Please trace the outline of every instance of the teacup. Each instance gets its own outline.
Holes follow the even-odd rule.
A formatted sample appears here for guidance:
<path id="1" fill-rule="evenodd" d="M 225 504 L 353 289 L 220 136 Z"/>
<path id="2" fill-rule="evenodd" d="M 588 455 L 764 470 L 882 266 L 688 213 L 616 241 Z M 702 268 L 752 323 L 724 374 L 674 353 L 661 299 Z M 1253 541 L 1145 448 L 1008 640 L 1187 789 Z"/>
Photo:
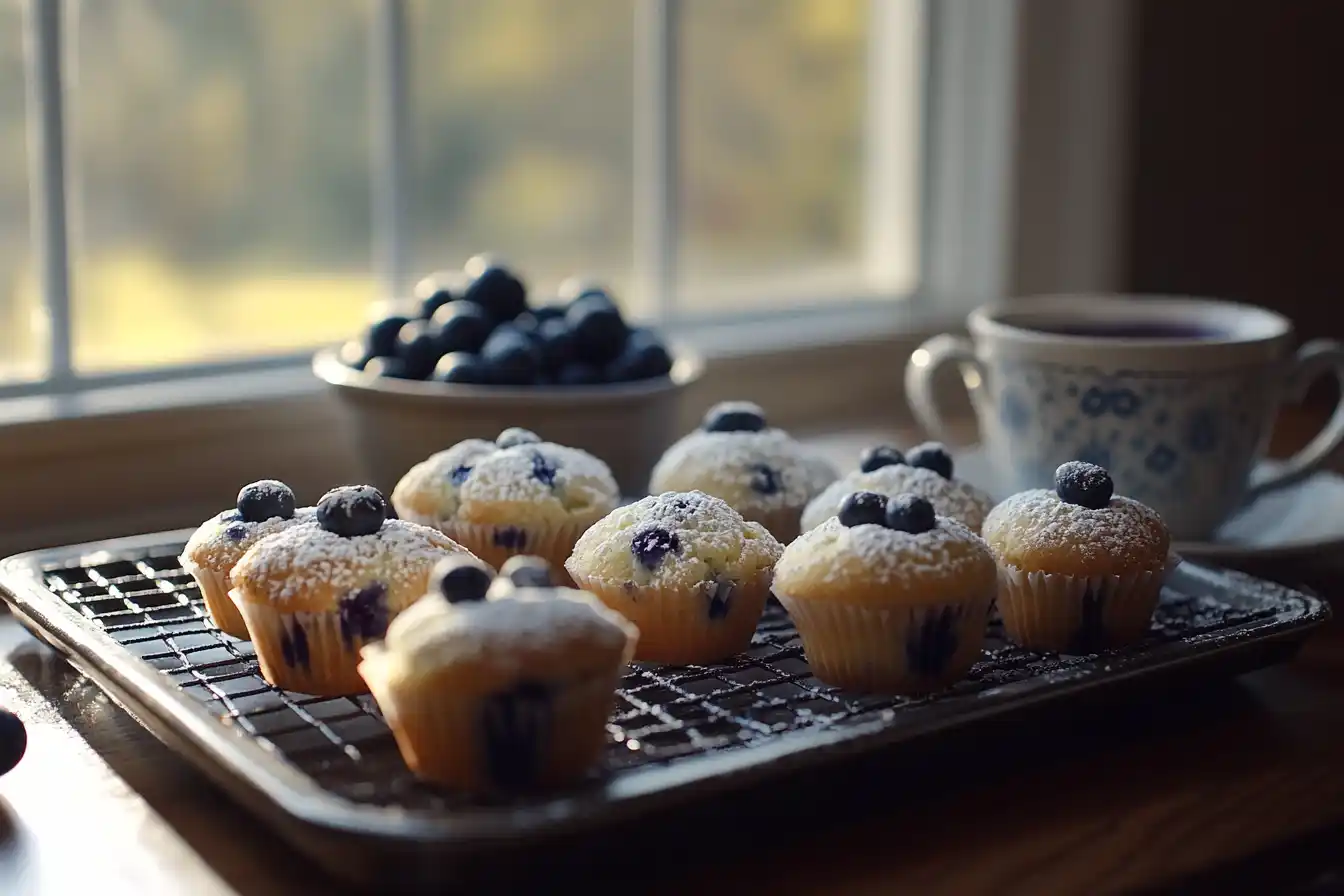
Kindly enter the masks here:
<path id="1" fill-rule="evenodd" d="M 1202 299 L 1076 295 L 1021 299 L 976 310 L 968 317 L 969 340 L 949 334 L 933 338 L 912 354 L 906 369 L 906 390 L 916 417 L 936 437 L 950 440 L 932 388 L 934 370 L 950 360 L 958 364 L 976 412 L 982 444 L 994 468 L 994 487 L 1004 494 L 1052 485 L 1054 468 L 1073 458 L 1096 463 L 1109 469 L 1119 492 L 1156 508 L 1178 541 L 1209 539 L 1223 522 L 1255 496 L 1299 481 L 1321 466 L 1344 438 L 1344 404 L 1339 405 L 1323 431 L 1271 475 L 1252 482 L 1252 473 L 1265 450 L 1278 407 L 1288 397 L 1299 397 L 1313 380 L 1328 372 L 1344 385 L 1344 345 L 1327 339 L 1308 342 L 1294 354 L 1291 322 L 1276 313 L 1252 306 Z"/>

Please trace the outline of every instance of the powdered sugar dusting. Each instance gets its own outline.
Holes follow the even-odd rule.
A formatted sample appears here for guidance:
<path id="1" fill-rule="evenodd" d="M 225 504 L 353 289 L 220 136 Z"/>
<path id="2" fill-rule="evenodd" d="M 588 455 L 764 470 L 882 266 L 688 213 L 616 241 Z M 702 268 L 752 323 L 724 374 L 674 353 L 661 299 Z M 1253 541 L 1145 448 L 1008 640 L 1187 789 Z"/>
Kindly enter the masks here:
<path id="1" fill-rule="evenodd" d="M 404 520 L 386 520 L 377 533 L 347 538 L 324 530 L 315 522 L 306 522 L 260 540 L 235 565 L 232 576 L 235 587 L 244 588 L 253 595 L 280 605 L 320 588 L 329 588 L 338 594 L 361 586 L 376 578 L 391 589 L 422 588 L 432 566 L 445 556 L 466 550 L 436 530 Z"/>
<path id="2" fill-rule="evenodd" d="M 432 594 L 425 596 L 391 622 L 382 648 L 405 661 L 410 671 L 421 671 L 461 662 L 488 661 L 500 668 L 516 666 L 520 654 L 552 649 L 559 651 L 597 647 L 619 652 L 637 637 L 638 632 L 628 621 L 585 592 L 566 588 L 527 588 L 508 591 L 481 602 L 452 604 Z"/>
<path id="3" fill-rule="evenodd" d="M 242 521 L 235 510 L 224 511 L 200 526 L 186 544 L 181 559 L 184 565 L 198 567 L 226 574 L 251 547 L 263 538 L 313 519 L 315 507 L 297 508 L 292 518 L 273 517 L 264 521 L 252 522 Z"/>
<path id="4" fill-rule="evenodd" d="M 455 519 L 496 521 L 498 504 L 512 505 L 511 510 L 524 515 L 510 522 L 564 521 L 573 513 L 600 515 L 615 507 L 619 499 L 619 489 L 606 463 L 585 451 L 547 442 L 521 444 L 503 449 L 483 440 L 468 440 L 430 458 L 408 471 L 393 491 L 393 505 L 404 515 L 444 521 Z"/>
<path id="5" fill-rule="evenodd" d="M 934 471 L 905 464 L 891 464 L 870 472 L 856 471 L 831 484 L 807 506 L 802 517 L 802 527 L 804 531 L 814 528 L 837 513 L 844 497 L 858 491 L 876 492 L 888 497 L 908 493 L 924 498 L 932 504 L 937 515 L 948 517 L 962 523 L 975 532 L 979 531 L 987 514 L 994 506 L 993 500 L 988 494 L 968 483 L 955 479 L 946 479 Z"/>
<path id="6" fill-rule="evenodd" d="M 801 507 L 839 475 L 831 464 L 803 446 L 781 429 L 769 428 L 756 432 L 692 432 L 671 446 L 655 466 L 651 478 L 651 489 L 655 492 L 698 489 L 724 499 L 736 507 L 766 510 Z"/>
<path id="7" fill-rule="evenodd" d="M 1123 497 L 1114 497 L 1105 508 L 1091 509 L 1062 501 L 1055 492 L 1037 488 L 1011 497 L 990 511 L 983 528 L 984 536 L 997 552 L 1013 561 L 1033 553 L 1065 551 L 1085 563 L 1101 561 L 1142 563 L 1165 558 L 1169 545 L 1169 535 L 1157 512 L 1137 501 Z"/>
<path id="8" fill-rule="evenodd" d="M 664 587 L 689 587 L 724 577 L 742 581 L 772 567 L 784 549 L 762 525 L 747 521 L 725 501 L 698 491 L 671 492 L 650 496 L 613 511 L 583 534 L 566 566 L 572 573 L 611 582 Z M 632 548 L 635 537 L 656 529 L 669 536 L 664 543 L 675 543 L 675 548 L 661 555 L 652 569 L 642 563 Z"/>
<path id="9" fill-rule="evenodd" d="M 492 453 L 497 449 L 493 442 L 480 439 L 467 439 L 447 449 L 436 453 L 411 468 L 399 481 L 392 492 L 391 499 L 399 513 L 413 509 L 423 513 L 436 512 L 439 517 L 446 518 L 456 512 L 458 500 L 457 484 L 453 480 L 453 473 L 461 468 L 470 468 L 478 458 Z"/>
<path id="10" fill-rule="evenodd" d="M 858 574 L 876 582 L 899 583 L 907 587 L 945 577 L 958 577 L 976 572 L 992 582 L 995 575 L 994 561 L 985 542 L 961 523 L 939 515 L 936 528 L 916 535 L 874 524 L 845 527 L 834 516 L 787 546 L 776 568 L 776 581 L 787 591 L 791 580 L 804 579 L 817 582 L 838 583 Z"/>

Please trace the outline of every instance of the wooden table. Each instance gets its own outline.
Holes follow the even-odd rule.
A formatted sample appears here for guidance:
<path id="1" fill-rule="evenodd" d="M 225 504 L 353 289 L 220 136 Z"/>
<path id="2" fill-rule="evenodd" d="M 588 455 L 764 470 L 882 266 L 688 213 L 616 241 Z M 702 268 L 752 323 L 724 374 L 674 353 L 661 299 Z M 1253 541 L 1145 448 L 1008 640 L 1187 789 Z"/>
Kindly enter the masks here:
<path id="1" fill-rule="evenodd" d="M 550 891 L 562 875 L 639 886 L 642 892 L 835 893 L 1102 893 L 1182 886 L 1182 892 L 1344 892 L 1344 624 L 1335 621 L 1290 664 L 1219 684 L 1163 694 L 1145 702 L 1081 709 L 1075 714 L 999 731 L 969 746 L 906 767 L 869 763 L 838 779 L 806 779 L 624 833 L 615 840 L 578 844 L 540 870 L 529 891 Z M 11 617 L 0 614 L 0 700 L 25 718 L 32 743 L 23 763 L 0 781 L 0 894 L 27 896 L 92 892 L 101 894 L 280 894 L 345 892 L 268 835 L 197 772 L 148 735 L 99 691 L 20 629 Z M 828 444 L 846 458 L 869 436 L 855 434 Z M 1315 573 L 1314 583 L 1327 597 L 1338 576 Z M 1295 580 L 1300 570 L 1269 570 Z"/>

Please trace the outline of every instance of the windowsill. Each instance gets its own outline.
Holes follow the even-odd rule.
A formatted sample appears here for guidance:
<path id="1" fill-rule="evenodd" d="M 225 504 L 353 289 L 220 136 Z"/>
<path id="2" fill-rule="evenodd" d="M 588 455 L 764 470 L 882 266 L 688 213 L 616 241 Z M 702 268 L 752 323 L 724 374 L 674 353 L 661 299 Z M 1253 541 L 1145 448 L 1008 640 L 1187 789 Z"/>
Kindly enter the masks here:
<path id="1" fill-rule="evenodd" d="M 0 469 L 4 469 L 10 498 L 0 509 L 0 553 L 192 525 L 219 508 L 221 497 L 234 494 L 240 483 L 263 477 L 283 478 L 303 494 L 319 494 L 336 483 L 360 479 L 361 464 L 348 435 L 343 411 L 327 389 L 304 364 L 266 370 L 88 390 L 67 395 L 0 400 Z M 671 341 L 692 347 L 706 359 L 705 375 L 686 394 L 679 429 L 692 429 L 706 405 L 729 398 L 753 399 L 767 407 L 780 427 L 815 434 L 862 427 L 909 427 L 911 422 L 901 386 L 904 359 L 926 336 L 960 325 L 948 314 L 927 316 L 904 304 L 835 306 L 817 313 L 740 319 L 668 329 Z"/>

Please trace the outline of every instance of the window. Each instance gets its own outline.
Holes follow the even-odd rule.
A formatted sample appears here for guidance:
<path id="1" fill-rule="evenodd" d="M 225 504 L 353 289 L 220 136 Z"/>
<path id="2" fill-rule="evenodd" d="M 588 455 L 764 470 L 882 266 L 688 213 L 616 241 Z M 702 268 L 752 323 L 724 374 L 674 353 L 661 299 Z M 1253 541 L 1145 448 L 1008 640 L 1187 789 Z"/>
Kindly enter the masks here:
<path id="1" fill-rule="evenodd" d="M 24 238 L 27 188 L 19 138 L 0 142 L 0 307 L 1 397 L 299 360 L 315 346 L 352 333 L 375 299 L 406 294 L 416 277 L 489 249 L 513 260 L 541 296 L 575 272 L 605 278 L 635 315 L 689 321 L 898 299 L 927 291 L 930 276 L 959 266 L 931 255 L 929 241 L 984 247 L 961 229 L 980 218 L 985 152 L 964 119 L 1005 92 L 981 87 L 998 76 L 974 43 L 986 18 L 1001 46 L 1009 13 L 969 0 L 555 0 L 0 0 L 0 67 L 17 72 L 21 33 L 29 35 L 30 144 L 40 149 L 35 170 L 59 179 L 68 227 L 33 228 L 43 265 L 30 262 Z M 17 77 L 0 80 L 0 133 L 9 138 L 24 126 Z M 928 142 L 948 140 L 974 147 L 948 156 L 981 174 L 962 183 Z M 60 191 L 34 189 L 35 222 L 47 221 Z M 931 189 L 952 197 L 944 214 Z"/>
<path id="2" fill-rule="evenodd" d="M 44 345 L 39 336 L 41 307 L 29 250 L 28 227 L 28 161 L 24 111 L 25 107 L 21 9 L 15 2 L 0 2 L 0 383 L 39 378 L 45 366 Z"/>

